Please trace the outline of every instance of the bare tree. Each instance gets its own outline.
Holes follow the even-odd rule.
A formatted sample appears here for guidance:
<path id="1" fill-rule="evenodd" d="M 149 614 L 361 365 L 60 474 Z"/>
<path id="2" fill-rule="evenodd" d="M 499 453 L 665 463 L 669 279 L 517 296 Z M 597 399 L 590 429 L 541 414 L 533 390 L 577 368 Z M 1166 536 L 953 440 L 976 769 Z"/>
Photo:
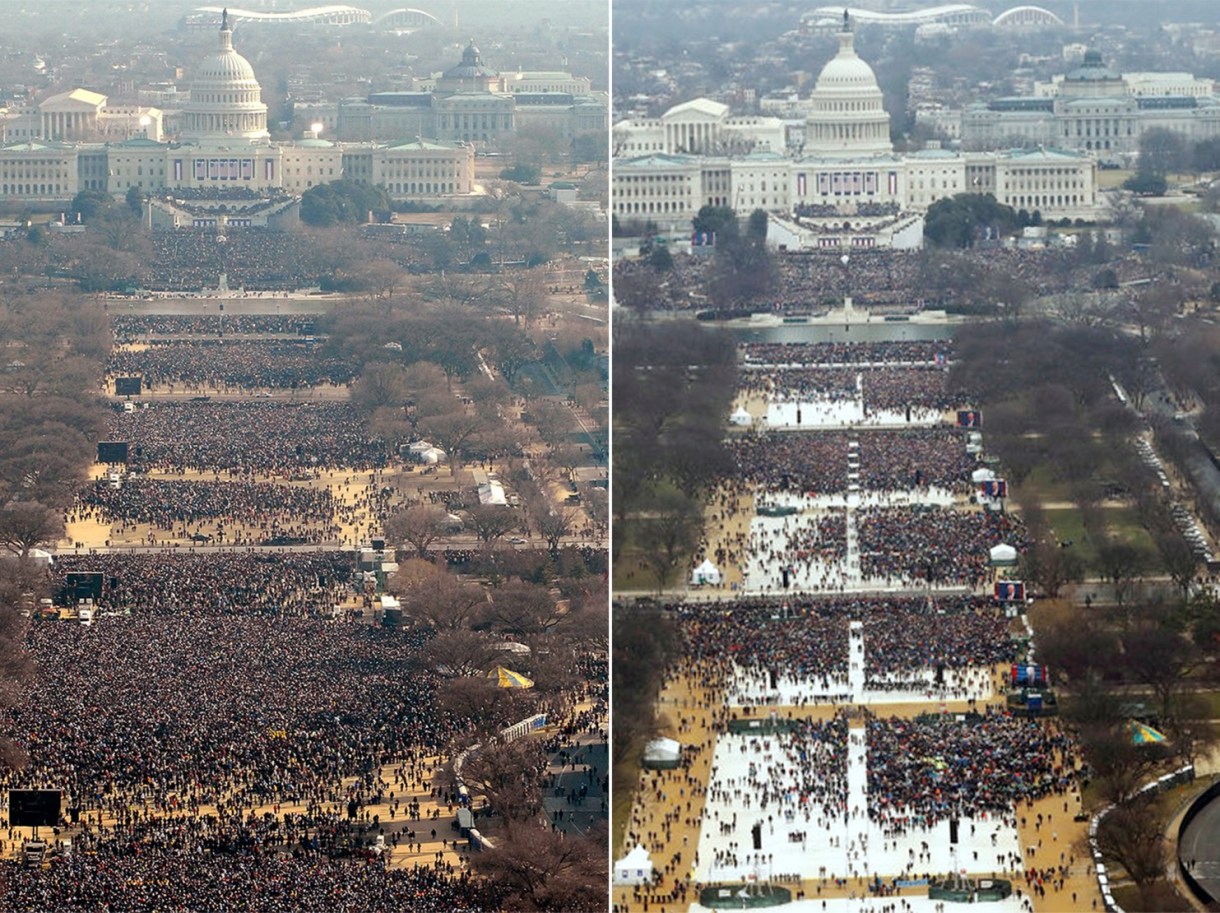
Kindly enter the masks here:
<path id="1" fill-rule="evenodd" d="M 1096 836 L 1098 849 L 1106 860 L 1121 867 L 1136 884 L 1143 899 L 1163 875 L 1165 850 L 1165 825 L 1155 799 L 1141 798 L 1119 804 L 1108 812 L 1099 824 Z M 1154 904 L 1142 908 L 1155 909 L 1160 908 Z"/>
<path id="2" fill-rule="evenodd" d="M 0 508 L 0 543 L 19 556 L 22 562 L 27 560 L 31 549 L 41 544 L 51 544 L 63 537 L 65 529 L 63 519 L 60 513 L 38 502 L 30 501 L 13 501 Z"/>
<path id="3" fill-rule="evenodd" d="M 495 680 L 484 675 L 474 675 L 448 680 L 438 692 L 436 700 L 441 710 L 450 716 L 458 725 L 463 726 L 476 738 L 489 738 L 514 719 L 519 719 L 528 712 L 533 700 L 529 693 L 518 689 L 500 688 Z M 473 766 L 471 775 L 477 779 L 478 766 Z M 496 801 L 489 796 L 488 802 Z"/>
<path id="4" fill-rule="evenodd" d="M 608 876 L 606 850 L 594 840 L 518 825 L 510 825 L 496 849 L 474 855 L 473 861 L 477 870 L 507 890 L 505 909 L 527 911 L 595 910 L 605 907 L 605 885 Z"/>
<path id="5" fill-rule="evenodd" d="M 539 512 L 535 519 L 535 527 L 538 533 L 547 543 L 549 550 L 553 553 L 557 552 L 560 540 L 571 533 L 575 527 L 576 512 L 569 509 L 562 509 L 557 511 L 544 510 Z"/>
<path id="6" fill-rule="evenodd" d="M 466 628 L 472 625 L 486 612 L 487 598 L 482 588 L 453 574 L 446 569 L 430 565 L 425 562 L 407 562 L 390 581 L 390 590 L 399 598 L 406 615 L 430 627 L 441 630 Z M 427 565 L 427 570 L 416 565 Z"/>
<path id="7" fill-rule="evenodd" d="M 487 671 L 499 654 L 486 634 L 466 629 L 452 629 L 441 632 L 426 643 L 424 650 L 426 660 L 431 668 L 449 677 L 476 676 Z"/>
<path id="8" fill-rule="evenodd" d="M 540 743 L 532 739 L 524 738 L 506 744 L 496 743 L 486 744 L 469 756 L 462 771 L 463 779 L 472 796 L 484 799 L 489 806 L 507 822 L 533 822 L 542 811 L 540 787 L 545 774 L 546 758 Z M 482 679 L 502 696 L 509 694 L 507 689 L 498 689 L 490 679 Z M 528 825 L 531 841 L 538 831 Z M 513 842 L 505 839 L 502 843 Z"/>
<path id="9" fill-rule="evenodd" d="M 522 580 L 513 580 L 494 590 L 492 594 L 491 615 L 498 627 L 514 635 L 527 636 L 548 633 L 563 621 L 564 613 L 546 587 Z"/>
<path id="10" fill-rule="evenodd" d="M 472 527 L 481 541 L 487 546 L 511 531 L 521 528 L 521 520 L 518 514 L 507 506 L 488 504 L 470 508 L 466 513 Z"/>
<path id="11" fill-rule="evenodd" d="M 419 558 L 428 558 L 430 544 L 445 534 L 444 522 L 447 513 L 439 507 L 428 505 L 412 505 L 398 511 L 387 519 L 382 527 L 386 538 L 397 544 L 405 542 L 413 546 Z"/>

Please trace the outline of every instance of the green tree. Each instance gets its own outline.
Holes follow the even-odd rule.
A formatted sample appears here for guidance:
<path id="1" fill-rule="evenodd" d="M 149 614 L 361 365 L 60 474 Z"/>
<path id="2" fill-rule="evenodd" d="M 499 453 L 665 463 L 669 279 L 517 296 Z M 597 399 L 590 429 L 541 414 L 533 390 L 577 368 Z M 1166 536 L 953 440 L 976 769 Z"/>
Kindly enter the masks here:
<path id="1" fill-rule="evenodd" d="M 731 208 L 723 206 L 714 206 L 709 204 L 702 207 L 692 221 L 692 225 L 694 233 L 710 233 L 714 235 L 718 244 L 737 237 L 739 232 L 736 214 Z"/>
<path id="2" fill-rule="evenodd" d="M 310 188 L 302 196 L 300 206 L 300 217 L 303 223 L 315 226 L 324 227 L 340 223 L 360 223 L 366 220 L 369 211 L 384 212 L 390 209 L 390 201 L 385 188 L 362 182 L 345 179 Z"/>
<path id="3" fill-rule="evenodd" d="M 607 130 L 579 134 L 571 140 L 571 156 L 573 164 L 582 164 L 586 163 L 601 164 L 607 162 L 609 157 L 609 135 Z"/>
<path id="4" fill-rule="evenodd" d="M 1137 167 L 1137 173 L 1163 177 L 1173 172 L 1182 172 L 1191 166 L 1190 152 L 1183 134 L 1166 128 L 1152 128 L 1143 132 L 1139 139 L 1139 155 Z"/>
<path id="5" fill-rule="evenodd" d="M 767 233 L 768 221 L 768 216 L 765 210 L 759 208 L 752 211 L 747 222 L 746 238 L 757 241 L 765 241 Z"/>
<path id="6" fill-rule="evenodd" d="M 925 217 L 924 235 L 933 246 L 945 248 L 972 248 L 976 240 L 984 230 L 1001 235 L 1011 232 L 1017 226 L 1019 219 L 1011 207 L 1001 204 L 990 194 L 959 194 L 949 198 L 938 200 L 930 206 Z"/>
<path id="7" fill-rule="evenodd" d="M 528 185 L 536 185 L 540 183 L 542 171 L 539 165 L 523 163 L 518 163 L 510 167 L 503 169 L 499 175 L 501 179 Z"/>
<path id="8" fill-rule="evenodd" d="M 1161 196 L 1165 194 L 1168 186 L 1167 180 L 1163 174 L 1155 174 L 1141 170 L 1124 181 L 1123 188 L 1141 196 Z"/>

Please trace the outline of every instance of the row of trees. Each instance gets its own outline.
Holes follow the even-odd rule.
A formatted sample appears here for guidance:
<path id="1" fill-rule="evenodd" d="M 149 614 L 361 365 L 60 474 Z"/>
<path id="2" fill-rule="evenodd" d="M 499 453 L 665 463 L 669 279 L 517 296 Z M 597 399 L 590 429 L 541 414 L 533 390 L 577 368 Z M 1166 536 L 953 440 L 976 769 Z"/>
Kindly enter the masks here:
<path id="1" fill-rule="evenodd" d="M 698 331 L 687 322 L 656 324 L 623 320 L 616 323 L 613 395 L 615 404 L 614 503 L 613 534 L 617 553 L 624 556 L 633 554 L 651 566 L 657 586 L 663 588 L 675 569 L 692 551 L 702 531 L 703 502 L 708 489 L 731 468 L 720 430 L 737 386 L 736 351 L 725 334 Z"/>
<path id="2" fill-rule="evenodd" d="M 33 671 L 24 647 L 28 616 L 46 589 L 46 578 L 29 558 L 35 546 L 55 543 L 65 534 L 63 512 L 83 483 L 101 432 L 101 412 L 97 392 L 103 364 L 112 343 L 109 322 L 89 301 L 69 297 L 9 295 L 0 305 L 0 332 L 4 334 L 6 364 L 0 380 L 0 542 L 6 553 L 0 559 L 0 707 L 17 704 Z M 0 764 L 21 765 L 24 755 L 8 735 L 0 736 Z"/>
<path id="3" fill-rule="evenodd" d="M 573 710 L 573 698 L 587 687 L 605 712 L 604 683 L 586 682 L 585 676 L 606 674 L 608 596 L 604 580 L 594 576 L 578 553 L 561 556 L 536 553 L 511 553 L 515 563 L 491 565 L 481 581 L 452 573 L 442 565 L 413 557 L 404 561 L 389 587 L 400 599 L 407 622 L 426 636 L 422 662 L 441 681 L 436 698 L 439 711 L 469 720 L 472 727 L 450 753 L 478 742 L 484 746 L 469 756 L 462 774 L 484 833 L 493 832 L 497 848 L 477 855 L 473 866 L 507 891 L 514 910 L 589 909 L 603 896 L 607 874 L 605 829 L 594 828 L 586 835 L 556 834 L 540 823 L 546 819 L 543 797 L 548 760 L 542 743 L 529 737 L 506 745 L 495 742 L 495 733 L 504 725 L 539 712 L 558 722 Z M 489 672 L 502 663 L 534 681 L 529 690 L 501 688 Z M 519 651 L 505 652 L 507 642 L 520 646 Z"/>
<path id="4" fill-rule="evenodd" d="M 988 449 L 999 455 L 1016 492 L 1032 542 L 1022 561 L 1022 576 L 1053 598 L 1068 584 L 1100 578 L 1110 598 L 1102 605 L 1089 596 L 1081 604 L 1042 601 L 1029 613 L 1037 634 L 1038 658 L 1053 670 L 1063 716 L 1077 736 L 1092 788 L 1105 804 L 1113 804 L 1096 833 L 1098 846 L 1109 864 L 1121 866 L 1139 889 L 1143 909 L 1167 909 L 1178 902 L 1164 878 L 1167 813 L 1155 795 L 1138 792 L 1151 778 L 1204 755 L 1215 739 L 1210 709 L 1200 692 L 1214 685 L 1214 665 L 1220 657 L 1220 602 L 1192 591 L 1198 561 L 1171 514 L 1162 485 L 1136 455 L 1131 441 L 1145 427 L 1138 412 L 1160 381 L 1152 349 L 1172 344 L 1161 323 L 1139 318 L 1139 308 L 1155 305 L 1160 294 L 1154 288 L 1102 319 L 1004 321 L 966 327 L 960 335 L 953 381 L 977 392 L 985 411 Z M 1091 548 L 1087 561 L 1081 551 L 1084 542 L 1061 541 L 1043 502 L 1051 490 L 1072 503 Z M 1169 739 L 1164 743 L 1135 744 L 1131 727 L 1136 718 L 1157 726 Z M 1114 530 L 1110 518 L 1116 509 L 1136 519 L 1141 536 Z M 1113 379 L 1122 383 L 1132 408 L 1119 402 L 1112 389 Z"/>

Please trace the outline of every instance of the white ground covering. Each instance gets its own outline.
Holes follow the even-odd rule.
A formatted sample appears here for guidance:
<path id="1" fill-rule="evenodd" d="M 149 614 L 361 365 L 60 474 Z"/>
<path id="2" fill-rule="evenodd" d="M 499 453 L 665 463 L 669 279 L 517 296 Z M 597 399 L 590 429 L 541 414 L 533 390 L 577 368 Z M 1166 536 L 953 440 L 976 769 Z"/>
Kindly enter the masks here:
<path id="1" fill-rule="evenodd" d="M 783 562 L 771 559 L 770 548 L 780 548 L 788 533 L 815 525 L 819 517 L 829 513 L 847 511 L 847 553 L 845 559 L 814 555 L 794 565 L 788 592 L 890 591 L 909 587 L 912 581 L 886 578 L 866 578 L 861 573 L 854 518 L 855 508 L 907 506 L 918 504 L 950 506 L 954 503 L 954 495 L 945 488 L 932 487 L 894 492 L 870 492 L 811 495 L 792 493 L 758 494 L 757 503 L 796 507 L 801 513 L 784 517 L 754 516 L 750 522 L 750 549 L 742 570 L 744 592 L 751 594 L 780 594 L 784 592 L 781 569 Z"/>
<path id="2" fill-rule="evenodd" d="M 882 898 L 836 898 L 824 900 L 804 899 L 776 909 L 788 913 L 895 913 L 954 913 L 958 908 L 983 913 L 1020 913 L 1029 909 L 1014 895 L 1003 901 L 963 905 L 930 900 L 927 896 L 906 896 Z M 730 905 L 720 908 L 708 908 L 695 903 L 689 906 L 690 913 L 720 913 L 736 908 Z"/>
<path id="3" fill-rule="evenodd" d="M 1007 868 L 998 857 L 1021 853 L 1015 823 L 1008 820 L 962 818 L 958 846 L 949 843 L 949 821 L 943 821 L 931 829 L 918 828 L 891 840 L 867 817 L 865 729 L 852 728 L 849 738 L 847 778 L 847 815 L 836 812 L 824 817 L 820 804 L 798 810 L 795 804 L 772 804 L 760 809 L 756 791 L 744 788 L 722 799 L 709 788 L 699 840 L 696 882 L 738 882 L 751 876 L 763 879 L 797 876 L 808 879 L 881 875 L 882 879 L 944 874 L 964 868 L 987 871 Z M 731 789 L 729 783 L 748 784 L 750 761 L 763 768 L 769 761 L 770 738 L 742 735 L 723 735 L 718 739 L 712 761 L 714 775 L 710 786 Z M 762 821 L 762 849 L 756 853 L 752 848 L 751 827 Z M 788 838 L 791 832 L 805 833 L 805 841 L 795 842 Z M 730 823 L 736 814 L 736 825 L 721 835 L 721 823 Z M 733 857 L 717 865 L 717 851 Z"/>
<path id="4" fill-rule="evenodd" d="M 764 427 L 772 429 L 825 429 L 852 426 L 877 427 L 930 427 L 941 423 L 944 414 L 938 410 L 913 408 L 908 422 L 905 410 L 865 409 L 859 397 L 851 399 L 795 401 L 769 401 L 763 420 Z"/>

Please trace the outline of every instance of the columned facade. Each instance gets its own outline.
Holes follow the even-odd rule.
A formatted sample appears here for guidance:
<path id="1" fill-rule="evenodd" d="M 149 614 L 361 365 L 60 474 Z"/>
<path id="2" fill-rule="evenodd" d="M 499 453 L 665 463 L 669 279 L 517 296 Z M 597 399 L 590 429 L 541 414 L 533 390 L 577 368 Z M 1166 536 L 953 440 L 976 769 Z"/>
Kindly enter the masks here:
<path id="1" fill-rule="evenodd" d="M 257 140 L 268 138 L 266 105 L 261 101 L 261 88 L 248 61 L 233 49 L 232 32 L 226 15 L 219 30 L 219 52 L 204 60 L 196 73 L 191 89 L 190 100 L 183 110 L 181 136 L 184 141 L 196 141 L 214 138 Z"/>

